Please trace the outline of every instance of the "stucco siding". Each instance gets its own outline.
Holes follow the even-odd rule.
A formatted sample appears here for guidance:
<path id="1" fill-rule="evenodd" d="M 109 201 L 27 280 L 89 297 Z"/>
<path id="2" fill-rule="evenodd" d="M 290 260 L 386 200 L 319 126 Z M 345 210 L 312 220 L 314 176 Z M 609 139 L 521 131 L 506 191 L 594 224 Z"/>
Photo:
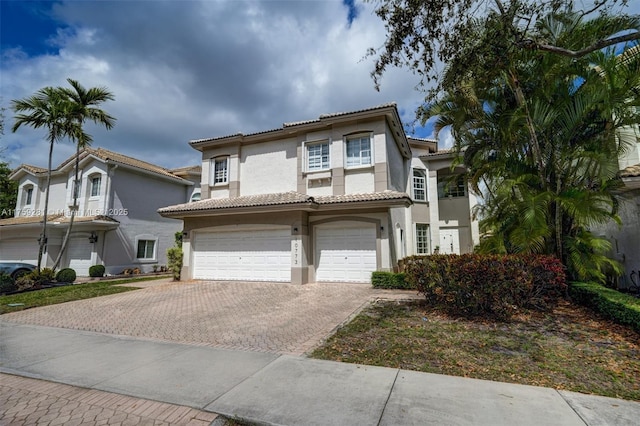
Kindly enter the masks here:
<path id="1" fill-rule="evenodd" d="M 137 266 L 146 271 L 150 271 L 153 264 L 167 265 L 166 250 L 175 244 L 175 232 L 182 230 L 182 221 L 162 217 L 156 212 L 159 208 L 167 205 L 183 203 L 185 194 L 184 185 L 135 173 L 119 168 L 113 174 L 111 184 L 113 198 L 109 210 L 114 214 L 110 216 L 119 221 L 120 225 L 117 230 L 108 232 L 105 258 L 108 262 L 106 266 L 116 273 L 115 269 Z M 156 239 L 156 260 L 137 261 L 136 256 L 136 237 L 145 236 L 141 239 Z"/>
<path id="2" fill-rule="evenodd" d="M 295 138 L 250 145 L 242 146 L 240 162 L 240 196 L 250 195 L 296 191 L 297 187 L 297 143 Z"/>
<path id="3" fill-rule="evenodd" d="M 386 162 L 387 166 L 388 182 L 389 189 L 404 192 L 406 191 L 406 187 L 408 171 L 408 163 L 401 154 L 396 143 L 392 133 L 388 128 L 386 134 L 386 148 L 387 158 Z"/>
<path id="4" fill-rule="evenodd" d="M 372 167 L 370 168 L 345 170 L 345 194 L 370 193 L 375 191 L 375 185 L 373 169 Z"/>

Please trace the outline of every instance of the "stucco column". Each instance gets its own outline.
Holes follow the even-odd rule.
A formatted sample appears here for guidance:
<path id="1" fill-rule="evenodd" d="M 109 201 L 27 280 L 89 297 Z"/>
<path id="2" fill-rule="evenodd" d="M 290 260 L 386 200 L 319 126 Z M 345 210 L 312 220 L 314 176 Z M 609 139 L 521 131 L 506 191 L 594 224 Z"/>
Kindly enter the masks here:
<path id="1" fill-rule="evenodd" d="M 309 236 L 308 215 L 303 213 L 301 220 L 294 223 L 291 228 L 291 284 L 306 284 L 309 280 L 309 261 L 308 256 L 310 252 L 309 245 Z"/>
<path id="2" fill-rule="evenodd" d="M 435 247 L 440 245 L 439 212 L 438 185 L 438 180 L 437 182 L 438 175 L 437 170 L 430 170 L 428 176 L 428 189 L 430 233 L 431 235 L 430 247 L 432 254 Z"/>

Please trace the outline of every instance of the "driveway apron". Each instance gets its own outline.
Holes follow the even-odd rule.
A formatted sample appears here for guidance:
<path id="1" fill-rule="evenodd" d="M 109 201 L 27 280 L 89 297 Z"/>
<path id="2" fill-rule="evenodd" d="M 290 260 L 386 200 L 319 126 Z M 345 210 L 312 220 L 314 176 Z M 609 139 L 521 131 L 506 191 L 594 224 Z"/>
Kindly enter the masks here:
<path id="1" fill-rule="evenodd" d="M 191 281 L 187 282 L 165 283 L 129 292 L 32 309 L 3 315 L 5 321 L 129 336 L 142 339 L 150 339 L 233 349 L 300 355 L 314 348 L 336 328 L 351 317 L 370 301 L 379 298 L 410 298 L 416 295 L 412 292 L 395 292 L 375 290 L 368 284 L 329 283 L 298 285 L 284 283 Z"/>

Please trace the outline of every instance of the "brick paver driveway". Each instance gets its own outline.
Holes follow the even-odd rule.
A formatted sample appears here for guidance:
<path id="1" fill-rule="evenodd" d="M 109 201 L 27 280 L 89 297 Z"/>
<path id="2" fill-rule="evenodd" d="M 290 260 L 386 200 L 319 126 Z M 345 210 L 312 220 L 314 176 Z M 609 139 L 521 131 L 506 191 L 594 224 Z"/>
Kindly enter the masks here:
<path id="1" fill-rule="evenodd" d="M 337 327 L 348 319 L 368 302 L 377 298 L 410 298 L 416 293 L 374 290 L 369 284 L 317 284 L 295 285 L 284 283 L 224 282 L 191 281 L 176 283 L 167 283 L 129 292 L 27 310 L 3 315 L 3 321 L 74 329 L 128 336 L 218 347 L 299 355 L 313 349 Z"/>

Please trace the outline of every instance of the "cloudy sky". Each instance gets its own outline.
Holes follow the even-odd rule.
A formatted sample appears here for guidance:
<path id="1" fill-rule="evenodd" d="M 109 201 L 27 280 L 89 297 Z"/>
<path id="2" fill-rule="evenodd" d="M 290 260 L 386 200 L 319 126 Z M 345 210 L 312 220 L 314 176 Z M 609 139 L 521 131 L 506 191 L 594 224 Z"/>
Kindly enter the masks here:
<path id="1" fill-rule="evenodd" d="M 371 4 L 356 0 L 269 0 L 257 1 L 229 0 L 49 1 L 0 0 L 0 102 L 5 108 L 5 133 L 0 140 L 1 156 L 14 167 L 24 163 L 46 167 L 48 150 L 43 129 L 22 128 L 12 134 L 13 113 L 9 108 L 11 100 L 30 96 L 43 86 L 66 86 L 66 78 L 76 79 L 86 87 L 105 86 L 115 94 L 115 101 L 104 104 L 103 108 L 118 119 L 112 130 L 88 126 L 96 147 L 102 147 L 171 168 L 199 163 L 198 152 L 188 146 L 188 140 L 280 128 L 282 123 L 317 118 L 320 114 L 355 110 L 393 101 L 397 103 L 404 123 L 411 126 L 423 95 L 414 89 L 419 79 L 407 69 L 392 69 L 384 75 L 380 92 L 375 91 L 370 73 L 374 65 L 373 58 L 365 58 L 368 47 L 381 47 L 385 35 L 383 23 L 374 15 Z M 64 141 L 54 147 L 54 167 L 75 152 L 71 143 Z M 408 132 L 420 137 L 433 137 L 431 128 L 417 127 Z M 450 145 L 450 135 L 441 135 L 441 147 Z M 631 10 L 638 13 L 640 0 L 630 0 Z"/>
<path id="2" fill-rule="evenodd" d="M 320 114 L 354 110 L 393 101 L 397 103 L 404 122 L 411 125 L 422 96 L 415 88 L 418 80 L 409 70 L 394 69 L 384 76 L 380 92 L 375 91 L 370 75 L 374 59 L 365 58 L 367 47 L 380 47 L 384 40 L 384 25 L 373 13 L 370 3 L 336 0 L 296 1 L 78 1 L 50 2 L 1 0 L 1 69 L 0 94 L 5 111 L 5 132 L 0 141 L 5 150 L 2 156 L 14 166 L 25 163 L 46 167 L 47 151 L 44 130 L 25 127 L 12 134 L 13 113 L 9 108 L 11 100 L 30 96 L 41 87 L 66 85 L 66 77 L 76 79 L 86 87 L 105 86 L 115 94 L 115 100 L 104 104 L 102 108 L 117 118 L 116 126 L 109 131 L 96 127 L 87 127 L 94 138 L 94 147 L 102 147 L 171 168 L 199 163 L 198 152 L 188 146 L 188 140 L 279 128 L 285 122 L 317 118 Z M 62 141 L 54 147 L 54 167 L 74 153 L 71 143 Z M 430 129 L 417 129 L 416 136 L 430 137 Z"/>

